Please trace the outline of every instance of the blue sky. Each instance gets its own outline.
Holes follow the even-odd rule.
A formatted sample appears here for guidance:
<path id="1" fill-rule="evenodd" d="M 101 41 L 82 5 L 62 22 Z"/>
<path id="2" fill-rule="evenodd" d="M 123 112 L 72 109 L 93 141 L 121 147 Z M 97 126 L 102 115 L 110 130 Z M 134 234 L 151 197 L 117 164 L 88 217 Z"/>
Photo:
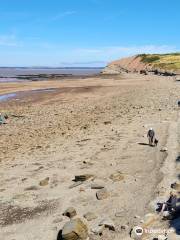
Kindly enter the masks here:
<path id="1" fill-rule="evenodd" d="M 108 62 L 122 57 L 144 52 L 149 52 L 158 53 L 180 51 L 180 30 L 179 32 L 180 20 L 179 14 L 180 8 L 180 0 L 77 0 L 0 0 L 0 66 L 100 66 L 104 65 Z"/>

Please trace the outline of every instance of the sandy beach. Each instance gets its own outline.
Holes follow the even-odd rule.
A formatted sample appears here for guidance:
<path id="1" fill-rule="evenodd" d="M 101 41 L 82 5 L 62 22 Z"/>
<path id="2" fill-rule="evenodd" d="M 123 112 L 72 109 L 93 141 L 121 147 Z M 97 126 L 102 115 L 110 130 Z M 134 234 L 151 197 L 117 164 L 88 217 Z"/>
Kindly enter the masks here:
<path id="1" fill-rule="evenodd" d="M 7 240 L 56 240 L 59 231 L 69 219 L 61 214 L 69 207 L 74 207 L 79 215 L 87 224 L 89 231 L 89 239 L 117 240 L 122 239 L 130 239 L 129 232 L 135 226 L 146 226 L 169 228 L 169 223 L 160 221 L 153 207 L 153 203 L 158 199 L 166 199 L 170 191 L 170 184 L 175 181 L 178 174 L 178 165 L 176 161 L 179 149 L 178 134 L 179 125 L 178 120 L 179 111 L 177 104 L 179 97 L 180 83 L 172 77 L 166 77 L 150 75 L 145 76 L 138 74 L 123 74 L 121 75 L 103 75 L 81 78 L 69 78 L 45 81 L 0 83 L 0 95 L 16 93 L 13 97 L 5 101 L 0 102 L 0 112 L 7 113 L 9 117 L 7 123 L 0 126 L 0 176 L 1 180 L 0 191 L 0 238 Z M 116 227 L 114 232 L 106 228 L 101 236 L 94 234 L 92 230 L 101 218 L 110 218 Z M 160 144 L 156 147 L 148 147 L 147 132 L 150 127 L 154 128 Z M 72 187 L 74 176 L 88 174 L 94 175 L 79 186 Z M 97 199 L 97 189 L 92 189 L 92 184 L 102 185 L 107 191 L 107 197 L 101 200 Z M 96 219 L 89 221 L 82 217 L 89 212 L 96 214 Z M 177 232 L 173 232 L 168 239 L 180 239 Z M 144 234 L 143 239 L 153 239 L 151 235 Z M 165 152 L 159 151 L 165 146 L 169 150 Z M 45 180 L 43 185 L 41 180 Z"/>

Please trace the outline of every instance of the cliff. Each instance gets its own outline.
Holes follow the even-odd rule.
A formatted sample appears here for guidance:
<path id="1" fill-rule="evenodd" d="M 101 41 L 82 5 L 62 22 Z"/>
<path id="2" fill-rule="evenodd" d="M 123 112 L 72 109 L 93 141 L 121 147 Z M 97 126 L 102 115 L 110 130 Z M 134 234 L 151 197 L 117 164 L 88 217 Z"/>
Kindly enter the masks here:
<path id="1" fill-rule="evenodd" d="M 131 57 L 125 58 L 112 62 L 104 69 L 102 73 L 105 74 L 119 74 L 125 72 L 135 72 L 145 74 L 152 73 L 156 74 L 169 75 L 179 74 L 180 72 L 180 53 L 174 53 L 172 54 L 144 54 L 138 55 Z"/>

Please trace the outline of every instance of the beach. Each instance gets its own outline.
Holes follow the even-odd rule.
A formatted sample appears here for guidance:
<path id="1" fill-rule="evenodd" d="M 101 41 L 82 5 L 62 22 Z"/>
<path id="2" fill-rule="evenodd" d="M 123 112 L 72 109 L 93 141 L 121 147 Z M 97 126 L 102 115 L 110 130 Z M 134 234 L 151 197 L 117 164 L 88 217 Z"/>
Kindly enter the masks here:
<path id="1" fill-rule="evenodd" d="M 71 78 L 53 79 L 42 81 L 0 82 L 0 95 L 12 94 L 0 102 L 0 112 L 7 113 L 9 117 L 6 125 L 0 125 L 0 175 L 1 179 L 0 194 L 0 234 L 2 239 L 9 240 L 15 239 L 22 240 L 48 240 L 57 239 L 58 232 L 69 219 L 61 214 L 69 207 L 74 207 L 79 215 L 87 224 L 90 234 L 90 239 L 129 239 L 129 232 L 134 226 L 145 225 L 149 220 L 147 216 L 155 217 L 155 211 L 152 203 L 158 198 L 162 199 L 168 197 L 171 181 L 176 180 L 177 170 L 176 159 L 179 149 L 178 136 L 173 137 L 179 125 L 178 120 L 179 111 L 178 106 L 180 83 L 172 77 L 134 74 L 102 75 Z M 93 234 L 91 230 L 100 218 L 110 218 L 114 223 L 116 231 L 104 230 L 102 236 Z M 147 132 L 150 127 L 154 129 L 159 142 L 157 147 L 148 146 Z M 107 197 L 101 200 L 97 200 L 97 190 L 92 188 L 92 184 L 101 185 L 107 189 Z M 93 176 L 78 186 L 72 187 L 74 176 L 88 174 Z M 94 220 L 88 222 L 82 216 L 91 211 L 98 217 Z M 168 223 L 161 223 L 158 218 L 158 226 L 169 228 Z M 167 161 L 171 163 L 170 172 L 166 170 Z M 179 239 L 174 232 L 170 239 Z M 167 151 L 161 152 L 162 147 L 167 147 Z M 151 239 L 145 235 L 143 239 Z"/>

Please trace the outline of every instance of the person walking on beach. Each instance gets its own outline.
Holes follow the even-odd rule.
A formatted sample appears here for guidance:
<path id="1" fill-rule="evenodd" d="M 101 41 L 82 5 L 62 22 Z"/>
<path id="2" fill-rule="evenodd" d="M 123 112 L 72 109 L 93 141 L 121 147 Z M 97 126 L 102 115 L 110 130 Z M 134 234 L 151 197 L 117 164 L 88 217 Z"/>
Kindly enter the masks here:
<path id="1" fill-rule="evenodd" d="M 154 141 L 155 137 L 155 132 L 151 127 L 148 131 L 147 136 L 149 141 L 149 145 L 152 146 L 153 146 Z"/>

